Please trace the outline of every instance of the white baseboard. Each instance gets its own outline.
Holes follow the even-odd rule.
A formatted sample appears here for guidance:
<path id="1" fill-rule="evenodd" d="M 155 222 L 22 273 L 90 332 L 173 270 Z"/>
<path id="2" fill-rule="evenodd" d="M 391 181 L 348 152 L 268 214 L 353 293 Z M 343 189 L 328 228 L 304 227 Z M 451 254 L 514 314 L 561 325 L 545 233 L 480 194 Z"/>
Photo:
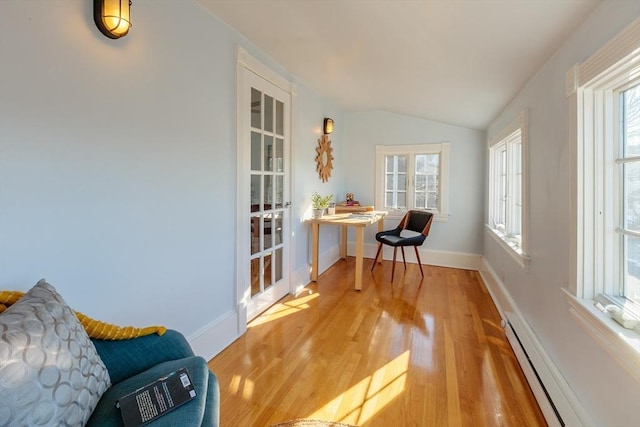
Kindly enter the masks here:
<path id="1" fill-rule="evenodd" d="M 419 249 L 420 258 L 423 265 L 430 265 L 471 270 L 479 270 L 482 259 L 482 255 L 455 252 L 432 250 L 421 247 Z M 377 251 L 377 244 L 373 243 L 364 245 L 363 250 L 364 257 L 373 259 Z M 414 249 L 408 246 L 405 250 L 406 262 L 411 263 L 417 263 Z M 383 246 L 382 257 L 385 260 L 393 260 L 393 248 L 388 246 Z M 356 246 L 355 242 L 348 242 L 347 247 L 347 254 L 350 256 L 355 256 L 356 250 Z M 397 261 L 402 261 L 402 254 L 398 252 L 397 257 Z"/>
<path id="2" fill-rule="evenodd" d="M 546 419 L 550 426 L 559 425 L 551 405 L 555 408 L 566 426 L 592 426 L 586 413 L 568 384 L 553 361 L 548 355 L 546 351 L 501 280 L 483 257 L 479 272 L 498 310 L 503 321 L 503 326 L 510 328 L 509 323 L 514 326 L 520 343 L 516 343 L 513 339 L 513 334 L 511 330 L 506 331 L 507 335 L 525 375 L 544 414 Z M 517 344 L 520 344 L 526 353 L 525 357 Z"/>
<path id="3" fill-rule="evenodd" d="M 239 337 L 241 334 L 238 327 L 239 324 L 238 311 L 231 311 L 226 313 L 202 328 L 187 338 L 195 354 L 201 356 L 209 361 Z"/>

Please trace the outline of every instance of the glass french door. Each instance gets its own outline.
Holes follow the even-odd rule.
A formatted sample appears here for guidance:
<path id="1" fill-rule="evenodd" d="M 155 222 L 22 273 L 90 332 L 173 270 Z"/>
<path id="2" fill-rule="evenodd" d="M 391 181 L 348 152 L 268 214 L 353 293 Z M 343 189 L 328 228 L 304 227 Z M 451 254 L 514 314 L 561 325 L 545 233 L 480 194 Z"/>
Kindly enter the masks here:
<path id="1" fill-rule="evenodd" d="M 248 290 L 250 297 L 247 307 L 247 320 L 249 321 L 279 300 L 289 292 L 288 276 L 289 266 L 289 242 L 288 238 L 289 196 L 289 94 L 247 70 L 245 93 L 245 107 L 246 121 L 249 125 L 244 129 L 248 156 L 248 166 L 250 202 L 246 207 L 250 222 L 250 234 L 247 257 L 250 282 Z"/>

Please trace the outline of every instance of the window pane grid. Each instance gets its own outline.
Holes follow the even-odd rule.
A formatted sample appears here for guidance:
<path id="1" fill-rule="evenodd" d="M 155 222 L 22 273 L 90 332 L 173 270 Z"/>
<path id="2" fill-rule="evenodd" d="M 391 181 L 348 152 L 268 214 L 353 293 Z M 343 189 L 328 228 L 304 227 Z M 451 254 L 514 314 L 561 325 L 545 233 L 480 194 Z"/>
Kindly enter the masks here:
<path id="1" fill-rule="evenodd" d="M 398 214 L 411 209 L 417 209 L 428 210 L 434 214 L 437 221 L 447 221 L 449 203 L 448 192 L 448 176 L 450 143 L 444 142 L 436 144 L 399 145 L 395 146 L 376 146 L 376 206 L 393 211 Z"/>
<path id="2" fill-rule="evenodd" d="M 640 231 L 640 161 L 637 157 L 640 153 L 640 84 L 620 93 L 620 135 L 621 155 L 616 160 L 619 172 L 621 176 L 618 192 L 621 203 L 618 232 L 618 239 L 622 249 L 618 267 L 621 271 L 622 282 L 620 289 L 613 289 L 621 296 L 640 303 L 640 238 L 634 235 Z"/>
<path id="3" fill-rule="evenodd" d="M 439 154 L 415 154 L 415 163 L 414 207 L 418 209 L 422 209 L 439 210 L 439 199 L 438 195 L 439 191 L 439 166 L 440 158 Z"/>
<path id="4" fill-rule="evenodd" d="M 406 208 L 407 160 L 405 156 L 397 155 L 390 155 L 385 157 L 385 195 L 384 200 L 385 208 L 394 208 L 392 209 Z"/>
<path id="5" fill-rule="evenodd" d="M 518 129 L 490 148 L 490 155 L 493 168 L 491 176 L 493 190 L 490 215 L 494 228 L 500 233 L 502 238 L 513 248 L 520 248 L 522 244 L 523 187 L 522 140 L 521 130 Z"/>

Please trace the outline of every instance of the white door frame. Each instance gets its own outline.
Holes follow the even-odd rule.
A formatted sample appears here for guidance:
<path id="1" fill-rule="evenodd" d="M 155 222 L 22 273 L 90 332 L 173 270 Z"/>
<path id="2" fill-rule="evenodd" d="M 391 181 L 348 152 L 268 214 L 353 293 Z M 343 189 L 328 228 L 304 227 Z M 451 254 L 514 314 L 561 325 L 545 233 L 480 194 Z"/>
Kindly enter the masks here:
<path id="1" fill-rule="evenodd" d="M 237 51 L 237 158 L 237 195 L 236 266 L 236 299 L 238 315 L 238 331 L 240 336 L 247 330 L 247 305 L 251 298 L 250 283 L 250 272 L 244 260 L 248 261 L 244 237 L 249 229 L 245 226 L 250 222 L 250 214 L 246 209 L 248 197 L 249 179 L 244 168 L 243 162 L 245 158 L 244 133 L 250 124 L 244 123 L 246 103 L 242 102 L 245 83 L 244 74 L 247 70 L 255 74 L 288 93 L 290 97 L 289 140 L 289 199 L 293 198 L 294 190 L 293 186 L 294 180 L 294 139 L 293 134 L 296 105 L 296 86 L 251 55 L 239 45 Z M 295 293 L 295 288 L 292 273 L 295 250 L 292 215 L 294 211 L 290 207 L 286 228 L 289 232 L 289 255 L 287 275 L 289 279 L 289 293 Z"/>

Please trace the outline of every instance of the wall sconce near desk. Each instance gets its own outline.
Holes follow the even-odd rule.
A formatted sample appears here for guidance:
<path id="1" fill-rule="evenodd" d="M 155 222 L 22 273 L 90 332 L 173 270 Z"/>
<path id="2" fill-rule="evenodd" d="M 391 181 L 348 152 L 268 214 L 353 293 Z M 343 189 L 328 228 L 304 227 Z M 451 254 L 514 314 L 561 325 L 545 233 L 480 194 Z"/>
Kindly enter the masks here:
<path id="1" fill-rule="evenodd" d="M 106 36 L 112 39 L 117 39 L 126 35 L 131 27 L 130 12 L 130 8 L 131 4 L 130 0 L 94 0 L 94 21 L 99 30 Z"/>
<path id="2" fill-rule="evenodd" d="M 326 136 L 327 135 L 333 132 L 334 126 L 334 124 L 333 119 L 329 118 L 325 118 L 324 120 L 323 127 L 323 132 Z"/>
<path id="3" fill-rule="evenodd" d="M 333 167 L 332 162 L 334 159 L 333 154 L 333 149 L 331 146 L 331 142 L 328 135 L 333 131 L 333 120 L 325 117 L 323 125 L 323 134 L 319 140 L 318 138 L 318 147 L 315 149 L 317 154 L 315 159 L 316 163 L 316 169 L 319 174 L 320 179 L 324 182 L 329 181 Z"/>

